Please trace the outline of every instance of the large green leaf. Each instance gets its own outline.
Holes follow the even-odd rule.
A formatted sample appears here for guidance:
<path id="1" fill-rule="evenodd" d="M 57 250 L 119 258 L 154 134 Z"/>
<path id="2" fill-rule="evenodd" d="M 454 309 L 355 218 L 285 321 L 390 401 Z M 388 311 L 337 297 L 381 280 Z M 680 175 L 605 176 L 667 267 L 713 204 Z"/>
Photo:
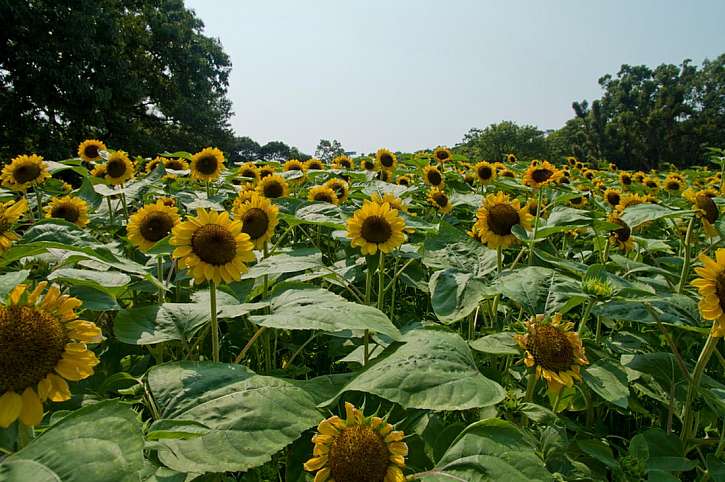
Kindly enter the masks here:
<path id="1" fill-rule="evenodd" d="M 576 228 L 590 225 L 593 221 L 586 211 L 569 207 L 561 206 L 557 206 L 551 212 L 547 220 L 545 225 L 540 227 L 537 231 L 537 239 L 542 239 L 554 233 L 568 231 Z"/>
<path id="2" fill-rule="evenodd" d="M 658 318 L 660 322 L 671 324 L 698 326 L 699 322 L 697 304 L 698 303 L 688 296 L 673 294 L 666 297 L 642 297 L 630 299 L 614 299 L 596 306 L 592 311 L 595 315 L 599 315 L 613 320 L 652 324 L 656 323 Z M 654 311 L 655 317 L 650 310 Z M 646 306 L 650 304 L 650 309 Z"/>
<path id="3" fill-rule="evenodd" d="M 243 274 L 241 279 L 253 279 L 258 278 L 264 275 L 274 275 L 304 271 L 310 269 L 320 268 L 323 264 L 321 254 L 316 248 L 304 248 L 280 252 L 265 259 L 249 269 L 247 273 Z"/>
<path id="4" fill-rule="evenodd" d="M 344 228 L 344 222 L 342 213 L 339 207 L 326 203 L 314 203 L 301 207 L 295 211 L 294 215 L 281 213 L 279 217 L 290 225 L 308 224 L 329 227 L 335 229 L 340 229 Z"/>
<path id="5" fill-rule="evenodd" d="M 425 249 L 422 260 L 423 264 L 432 269 L 438 270 L 453 268 L 459 271 L 471 273 L 477 277 L 482 277 L 496 269 L 497 263 L 496 251 L 488 248 L 468 236 L 462 231 L 445 222 L 441 222 L 438 233 L 433 233 L 426 238 L 424 245 Z"/>
<path id="6" fill-rule="evenodd" d="M 115 271 L 100 271 L 87 269 L 67 268 L 61 268 L 50 273 L 47 278 L 49 280 L 59 280 L 69 285 L 87 287 L 91 288 L 111 294 L 117 294 L 125 289 L 132 279 L 127 274 Z"/>
<path id="7" fill-rule="evenodd" d="M 505 296 L 511 299 L 523 307 L 531 314 L 546 313 L 552 313 L 558 311 L 565 312 L 581 303 L 586 297 L 582 292 L 578 281 L 563 275 L 549 268 L 537 267 L 526 267 L 505 275 L 500 278 L 497 283 L 497 289 Z"/>
<path id="8" fill-rule="evenodd" d="M 472 341 L 469 344 L 473 350 L 485 353 L 499 355 L 516 355 L 521 353 L 513 337 L 515 333 L 511 332 L 502 332 L 485 336 Z"/>
<path id="9" fill-rule="evenodd" d="M 157 442 L 159 460 L 167 466 L 181 472 L 209 472 L 242 471 L 264 464 L 277 452 L 299 437 L 302 432 L 312 427 L 322 419 L 312 396 L 303 389 L 287 381 L 277 378 L 257 375 L 243 366 L 208 362 L 180 362 L 153 367 L 148 373 L 147 384 L 163 418 L 190 421 L 208 427 L 209 431 L 193 438 L 163 439 Z"/>
<path id="10" fill-rule="evenodd" d="M 584 380 L 590 388 L 603 398 L 609 402 L 624 409 L 628 408 L 629 389 L 627 375 L 623 368 L 609 361 L 602 359 L 585 368 L 582 372 Z"/>
<path id="11" fill-rule="evenodd" d="M 61 482 L 60 477 L 47 467 L 39 463 L 32 460 L 14 460 L 5 462 L 0 465 L 0 481 L 7 482 L 20 482 L 24 481 L 41 482 Z"/>
<path id="12" fill-rule="evenodd" d="M 165 303 L 161 305 L 151 305 L 119 311 L 114 321 L 114 332 L 117 339 L 124 343 L 139 345 L 154 344 L 173 340 L 189 342 L 198 329 L 210 320 L 210 314 L 208 305 L 197 303 Z"/>
<path id="13" fill-rule="evenodd" d="M 638 204 L 626 208 L 622 214 L 621 218 L 629 227 L 633 229 L 646 222 L 650 222 L 659 219 L 670 217 L 677 217 L 692 213 L 692 211 L 684 210 L 675 210 L 656 204 Z"/>
<path id="14" fill-rule="evenodd" d="M 435 481 L 446 482 L 456 481 L 467 482 L 502 481 L 515 482 L 551 481 L 553 476 L 547 471 L 543 462 L 536 454 L 534 442 L 513 424 L 499 419 L 487 419 L 475 423 L 467 427 L 454 441 L 432 470 L 425 472 L 420 480 L 427 482 Z"/>
<path id="15" fill-rule="evenodd" d="M 431 277 L 429 283 L 429 288 L 431 295 L 431 304 L 438 319 L 444 323 L 449 324 L 464 318 L 476 309 L 479 303 L 489 295 L 493 295 L 481 280 L 474 278 L 472 274 L 459 272 L 454 269 L 446 269 L 434 273 Z"/>
<path id="16" fill-rule="evenodd" d="M 398 330 L 384 313 L 373 307 L 351 302 L 325 289 L 313 287 L 306 287 L 299 289 L 288 289 L 275 296 L 271 300 L 271 314 L 250 316 L 250 321 L 261 326 L 273 328 L 292 330 L 308 329 L 332 332 L 338 332 L 346 330 L 368 331 L 384 334 L 396 340 L 401 336 Z"/>
<path id="17" fill-rule="evenodd" d="M 17 270 L 19 271 L 14 271 L 0 275 L 0 299 L 4 299 L 7 294 L 19 284 L 24 282 L 30 274 L 30 270 Z"/>
<path id="18" fill-rule="evenodd" d="M 464 410 L 494 405 L 504 399 L 505 391 L 499 384 L 484 377 L 478 370 L 469 347 L 459 335 L 447 331 L 417 329 L 404 334 L 401 341 L 405 343 L 392 346 L 341 390 L 338 396 L 347 391 L 357 391 L 371 393 L 409 408 L 437 410 Z"/>
<path id="19" fill-rule="evenodd" d="M 127 406 L 117 401 L 105 401 L 84 407 L 68 415 L 20 451 L 6 459 L 6 463 L 24 460 L 33 460 L 45 466 L 57 475 L 63 482 L 84 481 L 104 482 L 137 481 L 144 464 L 143 453 L 143 439 L 141 427 L 137 414 Z"/>

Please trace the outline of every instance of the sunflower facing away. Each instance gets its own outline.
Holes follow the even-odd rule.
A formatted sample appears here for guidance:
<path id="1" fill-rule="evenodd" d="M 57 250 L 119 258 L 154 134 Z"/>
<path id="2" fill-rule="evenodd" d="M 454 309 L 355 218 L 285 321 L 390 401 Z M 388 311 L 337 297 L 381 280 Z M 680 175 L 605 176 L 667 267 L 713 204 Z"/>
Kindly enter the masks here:
<path id="1" fill-rule="evenodd" d="M 228 283 L 240 280 L 241 274 L 247 271 L 246 262 L 256 261 L 253 251 L 254 247 L 249 235 L 243 232 L 241 220 L 231 221 L 227 212 L 218 213 L 200 208 L 195 216 L 189 216 L 187 220 L 175 226 L 172 230 L 171 245 L 176 247 L 171 257 L 179 259 L 180 263 L 189 270 L 197 284 L 209 281 L 219 284 L 223 281 Z"/>
<path id="2" fill-rule="evenodd" d="M 477 181 L 481 184 L 487 184 L 493 181 L 497 174 L 495 167 L 491 164 L 485 161 L 480 161 L 475 165 L 473 169 L 475 173 Z"/>
<path id="3" fill-rule="evenodd" d="M 219 177 L 224 166 L 224 156 L 221 150 L 217 148 L 208 147 L 192 155 L 191 170 L 191 178 L 204 181 L 211 181 L 215 180 Z"/>
<path id="4" fill-rule="evenodd" d="M 428 193 L 427 199 L 439 212 L 445 214 L 450 212 L 454 208 L 445 192 L 437 188 L 431 188 Z"/>
<path id="5" fill-rule="evenodd" d="M 333 168 L 343 170 L 347 170 L 354 169 L 354 163 L 351 158 L 346 155 L 341 155 L 334 158 L 332 162 Z"/>
<path id="6" fill-rule="evenodd" d="M 573 324 L 569 322 L 562 323 L 561 314 L 557 314 L 546 324 L 541 317 L 533 317 L 526 323 L 527 333 L 514 335 L 515 340 L 525 352 L 524 364 L 529 368 L 535 367 L 535 372 L 537 379 L 543 378 L 552 392 L 558 392 L 563 386 L 572 387 L 575 380 L 581 381 L 580 367 L 588 363 L 581 340 L 576 332 L 572 331 Z"/>
<path id="7" fill-rule="evenodd" d="M 234 213 L 235 219 L 242 223 L 242 232 L 247 234 L 256 249 L 263 249 L 267 241 L 271 240 L 278 222 L 278 216 L 279 208 L 273 204 L 270 200 L 257 194 L 253 194 L 247 202 L 235 206 Z"/>
<path id="8" fill-rule="evenodd" d="M 70 399 L 70 392 L 66 380 L 77 381 L 87 378 L 93 374 L 93 369 L 99 362 L 95 354 L 87 348 L 86 343 L 99 343 L 102 339 L 101 331 L 94 323 L 78 319 L 75 310 L 81 306 L 81 300 L 62 294 L 56 285 L 51 286 L 43 296 L 47 282 L 39 283 L 31 292 L 26 284 L 19 284 L 9 293 L 5 302 L 0 309 L 0 427 L 6 428 L 18 419 L 26 426 L 34 426 L 41 422 L 43 415 L 43 403 L 48 400 L 60 402 Z"/>
<path id="9" fill-rule="evenodd" d="M 314 444 L 313 457 L 304 464 L 305 471 L 316 472 L 314 482 L 405 482 L 405 477 L 402 470 L 405 466 L 405 458 L 408 454 L 407 444 L 403 441 L 405 434 L 401 431 L 395 431 L 393 426 L 378 416 L 365 417 L 363 412 L 345 401 L 346 419 L 334 416 L 321 421 L 312 440 Z"/>
<path id="10" fill-rule="evenodd" d="M 163 200 L 157 200 L 156 203 L 145 206 L 129 217 L 129 221 L 127 227 L 128 238 L 131 243 L 143 251 L 148 250 L 158 242 L 170 234 L 174 226 L 178 224 L 180 220 L 176 207 L 167 206 Z"/>
<path id="11" fill-rule="evenodd" d="M 3 186 L 14 191 L 26 191 L 29 187 L 41 184 L 51 177 L 47 169 L 47 165 L 41 156 L 33 154 L 31 155 L 21 155 L 16 157 L 8 164 L 3 167 L 0 177 Z"/>
<path id="12" fill-rule="evenodd" d="M 321 160 L 315 158 L 311 158 L 305 162 L 305 169 L 308 170 L 324 170 L 324 165 Z"/>
<path id="13" fill-rule="evenodd" d="M 535 188 L 543 187 L 549 184 L 558 182 L 562 176 L 562 172 L 553 165 L 547 161 L 541 161 L 535 165 L 532 163 L 526 171 L 523 181 L 525 185 Z"/>
<path id="14" fill-rule="evenodd" d="M 312 201 L 323 202 L 331 204 L 338 205 L 339 201 L 336 192 L 332 188 L 322 185 L 318 185 L 310 188 L 308 194 L 308 200 Z"/>
<path id="15" fill-rule="evenodd" d="M 395 154 L 391 151 L 384 148 L 379 148 L 376 153 L 375 159 L 379 169 L 384 170 L 394 170 L 397 163 L 397 158 Z"/>
<path id="16" fill-rule="evenodd" d="M 705 233 L 712 238 L 718 236 L 718 231 L 714 224 L 719 218 L 719 208 L 708 194 L 704 192 L 698 192 L 694 197 L 693 207 L 697 215 L 702 222 Z"/>
<path id="17" fill-rule="evenodd" d="M 430 165 L 424 167 L 423 173 L 423 177 L 424 183 L 430 186 L 441 188 L 444 186 L 444 179 L 442 174 L 438 167 Z"/>
<path id="18" fill-rule="evenodd" d="M 118 185 L 122 184 L 133 177 L 134 173 L 134 166 L 132 162 L 125 151 L 119 150 L 109 155 L 107 162 L 105 164 L 105 178 L 111 185 Z"/>
<path id="19" fill-rule="evenodd" d="M 517 239 L 512 233 L 513 226 L 519 225 L 526 230 L 531 228 L 532 217 L 526 206 L 522 208 L 518 199 L 510 200 L 509 196 L 501 191 L 495 194 L 487 195 L 483 204 L 477 212 L 476 226 L 482 242 L 490 248 L 495 249 L 499 247 L 506 248 L 515 243 Z"/>
<path id="20" fill-rule="evenodd" d="M 89 162 L 93 162 L 101 159 L 100 151 L 106 151 L 107 149 L 106 145 L 102 142 L 98 140 L 94 139 L 89 139 L 84 141 L 79 145 L 78 150 L 78 156 L 84 161 Z"/>
<path id="21" fill-rule="evenodd" d="M 390 206 L 387 202 L 380 204 L 373 201 L 365 201 L 362 208 L 358 209 L 347 223 L 347 235 L 351 240 L 352 247 L 360 247 L 363 255 L 373 255 L 379 250 L 385 253 L 389 253 L 401 245 L 405 239 L 403 232 L 406 222 L 398 215 L 398 211 Z"/>
<path id="22" fill-rule="evenodd" d="M 336 193 L 339 203 L 344 203 L 347 199 L 349 195 L 349 186 L 348 182 L 342 179 L 336 178 L 332 178 L 325 182 L 324 185 L 332 189 Z"/>
<path id="23" fill-rule="evenodd" d="M 19 201 L 9 201 L 4 203 L 0 203 L 0 253 L 9 249 L 14 241 L 20 239 L 20 236 L 12 230 L 12 226 L 21 218 L 28 208 L 27 199 L 23 198 Z"/>
<path id="24" fill-rule="evenodd" d="M 716 251 L 714 260 L 702 253 L 699 258 L 703 265 L 702 267 L 694 268 L 699 277 L 692 281 L 692 285 L 698 289 L 701 298 L 699 302 L 699 311 L 704 319 L 713 321 L 712 331 L 712 335 L 716 337 L 721 337 L 725 336 L 725 248 L 720 248 Z"/>
<path id="25" fill-rule="evenodd" d="M 432 155 L 435 160 L 439 163 L 444 163 L 450 161 L 452 157 L 451 151 L 446 147 L 439 146 L 435 148 Z"/>
<path id="26" fill-rule="evenodd" d="M 634 241 L 631 235 L 631 229 L 624 221 L 620 219 L 616 211 L 613 211 L 608 217 L 608 221 L 621 227 L 610 232 L 610 243 L 615 244 L 621 249 L 626 252 L 631 251 L 634 246 Z"/>
<path id="27" fill-rule="evenodd" d="M 75 224 L 81 227 L 85 226 L 88 222 L 88 206 L 85 200 L 78 197 L 70 195 L 58 198 L 53 198 L 45 208 L 46 218 L 59 218 Z"/>
<path id="28" fill-rule="evenodd" d="M 257 192 L 267 198 L 275 198 L 286 197 L 289 191 L 288 183 L 282 176 L 275 174 L 261 179 L 257 186 Z"/>

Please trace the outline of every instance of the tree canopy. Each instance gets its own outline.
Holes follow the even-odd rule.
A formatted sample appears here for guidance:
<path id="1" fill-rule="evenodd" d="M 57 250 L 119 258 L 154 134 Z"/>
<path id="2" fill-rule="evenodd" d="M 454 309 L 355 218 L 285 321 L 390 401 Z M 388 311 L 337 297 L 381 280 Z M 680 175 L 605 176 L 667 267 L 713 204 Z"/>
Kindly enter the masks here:
<path id="1" fill-rule="evenodd" d="M 504 121 L 489 126 L 483 129 L 472 128 L 465 136 L 462 143 L 457 146 L 458 150 L 474 160 L 503 161 L 507 153 L 514 153 L 519 157 L 525 159 L 542 158 L 547 157 L 547 146 L 543 131 L 534 126 L 528 125 L 522 126 L 510 121 Z"/>

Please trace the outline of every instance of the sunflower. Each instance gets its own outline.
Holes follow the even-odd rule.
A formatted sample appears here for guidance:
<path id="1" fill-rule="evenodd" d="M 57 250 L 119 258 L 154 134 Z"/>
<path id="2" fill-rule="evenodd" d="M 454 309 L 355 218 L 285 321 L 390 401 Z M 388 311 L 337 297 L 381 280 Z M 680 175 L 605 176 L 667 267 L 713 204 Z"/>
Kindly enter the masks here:
<path id="1" fill-rule="evenodd" d="M 604 191 L 604 198 L 609 205 L 614 208 L 620 203 L 621 199 L 621 195 L 622 195 L 620 191 L 614 188 L 609 188 Z"/>
<path id="2" fill-rule="evenodd" d="M 682 188 L 684 183 L 680 178 L 672 176 L 668 176 L 664 182 L 664 188 L 669 192 L 674 193 L 679 192 Z"/>
<path id="3" fill-rule="evenodd" d="M 511 153 L 507 154 L 506 154 L 505 158 L 506 162 L 513 163 L 517 162 L 518 160 L 515 154 Z"/>
<path id="4" fill-rule="evenodd" d="M 146 173 L 151 173 L 159 164 L 163 164 L 164 158 L 158 156 L 146 163 L 145 170 Z"/>
<path id="5" fill-rule="evenodd" d="M 342 419 L 338 416 L 333 416 L 321 421 L 312 440 L 314 444 L 313 457 L 304 464 L 305 471 L 316 472 L 314 482 L 405 482 L 405 477 L 402 470 L 405 466 L 405 458 L 408 454 L 407 444 L 403 441 L 405 434 L 401 431 L 395 431 L 393 426 L 378 416 L 365 417 L 362 411 L 357 408 L 345 401 L 346 419 Z"/>
<path id="6" fill-rule="evenodd" d="M 634 182 L 641 183 L 643 182 L 646 176 L 646 174 L 645 173 L 641 171 L 638 171 L 634 173 L 632 177 L 634 181 Z"/>
<path id="7" fill-rule="evenodd" d="M 480 161 L 473 168 L 476 175 L 477 180 L 482 184 L 487 184 L 493 181 L 496 177 L 497 173 L 495 167 L 489 163 L 485 161 Z"/>
<path id="8" fill-rule="evenodd" d="M 576 161 L 573 167 L 576 169 L 581 170 L 584 168 L 584 163 L 580 162 L 581 161 Z"/>
<path id="9" fill-rule="evenodd" d="M 101 178 L 105 178 L 106 174 L 106 164 L 104 163 L 99 163 L 101 164 L 96 164 L 91 171 L 91 175 L 95 177 Z"/>
<path id="10" fill-rule="evenodd" d="M 376 168 L 375 160 L 372 159 L 368 157 L 365 157 L 360 160 L 360 165 L 364 170 L 371 171 L 375 170 Z"/>
<path id="11" fill-rule="evenodd" d="M 305 162 L 305 169 L 308 170 L 324 170 L 324 166 L 322 162 L 318 159 L 314 158 L 311 158 Z"/>
<path id="12" fill-rule="evenodd" d="M 254 193 L 248 201 L 235 206 L 234 215 L 236 219 L 242 223 L 242 232 L 247 234 L 256 249 L 263 249 L 267 241 L 271 240 L 278 222 L 278 216 L 279 208 L 273 204 L 270 200 Z"/>
<path id="13" fill-rule="evenodd" d="M 435 160 L 439 163 L 444 163 L 450 161 L 452 157 L 451 151 L 446 147 L 439 146 L 435 148 L 432 155 Z"/>
<path id="14" fill-rule="evenodd" d="M 62 219 L 81 227 L 85 226 L 88 222 L 88 206 L 85 200 L 77 197 L 68 195 L 60 198 L 56 197 L 51 200 L 49 204 L 45 209 L 47 218 L 57 218 Z"/>
<path id="15" fill-rule="evenodd" d="M 262 178 L 257 187 L 257 192 L 267 198 L 275 198 L 286 197 L 289 191 L 288 183 L 282 176 L 275 174 Z"/>
<path id="16" fill-rule="evenodd" d="M 339 203 L 344 203 L 347 199 L 349 195 L 349 186 L 348 182 L 342 179 L 336 178 L 332 178 L 325 182 L 324 185 L 330 188 L 334 191 L 337 196 Z"/>
<path id="17" fill-rule="evenodd" d="M 78 156 L 84 161 L 89 162 L 93 162 L 101 159 L 100 151 L 106 151 L 107 149 L 106 145 L 102 141 L 94 139 L 84 140 L 79 146 L 78 149 Z"/>
<path id="18" fill-rule="evenodd" d="M 224 156 L 221 150 L 217 148 L 208 147 L 192 155 L 191 170 L 191 178 L 204 181 L 214 181 L 219 177 L 224 166 Z"/>
<path id="19" fill-rule="evenodd" d="M 397 158 L 395 154 L 389 150 L 384 148 L 379 148 L 376 153 L 375 158 L 376 163 L 381 170 L 394 170 L 397 163 Z"/>
<path id="20" fill-rule="evenodd" d="M 339 201 L 336 192 L 331 188 L 327 186 L 321 185 L 317 185 L 310 188 L 308 194 L 308 200 L 313 201 L 321 202 L 325 202 L 331 204 L 338 205 Z"/>
<path id="21" fill-rule="evenodd" d="M 588 363 L 581 340 L 576 332 L 572 331 L 573 323 L 561 321 L 562 315 L 557 313 L 548 323 L 544 323 L 542 317 L 533 317 L 526 323 L 527 333 L 514 335 L 515 340 L 525 352 L 524 364 L 529 368 L 535 367 L 535 374 L 538 379 L 542 378 L 547 382 L 550 392 L 559 392 L 564 386 L 572 387 L 575 380 L 581 381 L 580 367 Z"/>
<path id="22" fill-rule="evenodd" d="M 237 196 L 233 202 L 233 205 L 236 207 L 250 200 L 253 195 L 258 195 L 257 191 L 255 187 L 252 183 L 247 182 L 241 185 Z"/>
<path id="23" fill-rule="evenodd" d="M 582 174 L 585 178 L 589 180 L 593 180 L 596 173 L 596 171 L 589 169 L 585 169 L 582 173 Z"/>
<path id="24" fill-rule="evenodd" d="M 651 177 L 647 176 L 643 181 L 643 183 L 647 189 L 651 190 L 655 190 L 659 189 L 659 180 L 655 177 Z"/>
<path id="25" fill-rule="evenodd" d="M 547 161 L 542 161 L 536 165 L 530 165 L 524 176 L 523 183 L 529 187 L 538 188 L 549 184 L 558 182 L 562 175 L 561 171 Z"/>
<path id="26" fill-rule="evenodd" d="M 406 222 L 398 215 L 398 211 L 394 209 L 386 202 L 381 204 L 371 201 L 365 201 L 362 208 L 358 209 L 347 223 L 347 235 L 351 240 L 351 246 L 360 247 L 363 255 L 373 255 L 379 250 L 385 253 L 391 252 L 403 243 L 405 239 L 403 232 Z"/>
<path id="27" fill-rule="evenodd" d="M 0 254 L 10 248 L 13 241 L 20 239 L 20 236 L 11 229 L 13 224 L 17 223 L 18 221 L 28 209 L 27 199 L 23 198 L 19 201 L 9 201 L 4 203 L 0 203 Z"/>
<path id="28" fill-rule="evenodd" d="M 258 168 L 255 164 L 251 162 L 247 162 L 240 167 L 238 173 L 239 177 L 251 179 L 255 182 L 258 181 L 260 177 Z"/>
<path id="29" fill-rule="evenodd" d="M 716 237 L 719 234 L 717 229 L 714 227 L 714 223 L 719 219 L 719 209 L 710 196 L 705 193 L 700 192 L 695 195 L 693 206 L 697 215 L 702 221 L 704 230 L 707 235 L 712 238 Z"/>
<path id="30" fill-rule="evenodd" d="M 189 164 L 185 159 L 179 158 L 164 158 L 163 163 L 166 170 L 184 171 L 189 169 Z"/>
<path id="31" fill-rule="evenodd" d="M 497 176 L 501 177 L 505 177 L 515 179 L 515 173 L 512 171 L 508 169 L 504 169 L 497 174 Z"/>
<path id="32" fill-rule="evenodd" d="M 389 204 L 391 208 L 396 210 L 399 212 L 409 213 L 409 208 L 402 199 L 394 195 L 393 193 L 387 192 L 382 195 L 376 191 L 371 194 L 371 200 L 376 203 L 381 205 L 385 203 Z"/>
<path id="33" fill-rule="evenodd" d="M 614 163 L 609 163 L 608 166 L 609 171 L 612 172 L 616 172 L 618 168 L 617 169 L 617 165 Z"/>
<path id="34" fill-rule="evenodd" d="M 133 177 L 134 171 L 134 166 L 132 162 L 125 151 L 119 150 L 109 155 L 107 162 L 105 164 L 105 178 L 111 185 L 118 185 L 122 184 Z"/>
<path id="35" fill-rule="evenodd" d="M 631 174 L 627 172 L 621 171 L 619 175 L 619 179 L 620 183 L 624 186 L 630 186 L 633 182 L 633 180 Z"/>
<path id="36" fill-rule="evenodd" d="M 572 207 L 576 208 L 580 208 L 586 205 L 587 203 L 587 198 L 582 192 L 582 195 L 569 199 L 568 203 Z"/>
<path id="37" fill-rule="evenodd" d="M 694 268 L 699 277 L 691 282 L 698 290 L 701 298 L 698 305 L 700 313 L 705 320 L 713 320 L 712 335 L 716 337 L 721 337 L 725 336 L 725 248 L 719 248 L 716 251 L 714 260 L 703 254 L 698 257 L 703 264 L 702 267 Z"/>
<path id="38" fill-rule="evenodd" d="M 378 171 L 376 175 L 376 179 L 377 179 L 384 182 L 391 183 L 392 181 L 393 171 L 388 170 L 384 169 L 382 169 Z"/>
<path id="39" fill-rule="evenodd" d="M 576 157 L 570 156 L 566 156 L 565 159 L 569 165 L 573 167 L 574 166 L 577 164 L 577 160 Z"/>
<path id="40" fill-rule="evenodd" d="M 616 244 L 621 249 L 626 252 L 631 251 L 634 246 L 634 241 L 631 235 L 631 228 L 622 220 L 620 218 L 617 212 L 612 212 L 608 217 L 608 221 L 613 224 L 620 226 L 620 227 L 611 231 L 609 238 L 611 244 Z"/>
<path id="41" fill-rule="evenodd" d="M 434 187 L 443 188 L 444 184 L 445 184 L 443 176 L 440 170 L 436 166 L 428 165 L 424 167 L 423 174 L 423 179 L 426 184 Z"/>
<path id="42" fill-rule="evenodd" d="M 406 175 L 402 175 L 397 177 L 396 183 L 399 185 L 408 187 L 412 184 L 412 180 L 410 176 Z"/>
<path id="43" fill-rule="evenodd" d="M 628 207 L 634 205 L 642 204 L 648 202 L 648 198 L 644 196 L 638 194 L 628 193 L 623 193 L 620 199 L 620 203 L 616 206 L 616 210 L 621 213 Z"/>
<path id="44" fill-rule="evenodd" d="M 240 280 L 241 274 L 247 271 L 246 262 L 251 262 L 256 260 L 253 250 L 254 246 L 249 235 L 243 232 L 242 221 L 231 221 L 227 212 L 220 213 L 199 208 L 196 215 L 177 225 L 172 230 L 171 245 L 176 246 L 171 257 L 178 259 L 183 266 L 187 268 L 197 284 L 212 280 L 216 285 L 223 281 L 228 283 Z"/>
<path id="45" fill-rule="evenodd" d="M 448 197 L 444 191 L 434 187 L 429 190 L 427 198 L 430 203 L 441 213 L 445 214 L 450 212 L 454 208 Z"/>
<path id="46" fill-rule="evenodd" d="M 304 163 L 296 159 L 290 159 L 284 163 L 283 168 L 284 171 L 300 171 L 304 173 L 306 171 L 306 167 Z"/>
<path id="47" fill-rule="evenodd" d="M 270 165 L 266 165 L 259 167 L 259 178 L 262 179 L 275 174 L 276 170 L 274 166 Z"/>
<path id="48" fill-rule="evenodd" d="M 176 207 L 176 198 L 166 197 L 163 196 L 161 197 L 156 198 L 155 202 L 160 202 L 164 204 L 165 206 L 170 207 Z"/>
<path id="49" fill-rule="evenodd" d="M 31 292 L 26 284 L 19 284 L 8 294 L 4 304 L 0 305 L 0 426 L 6 428 L 19 419 L 23 425 L 32 426 L 39 424 L 43 417 L 43 403 L 48 400 L 60 402 L 70 399 L 70 391 L 66 380 L 77 381 L 90 377 L 99 361 L 95 354 L 87 348 L 86 343 L 99 343 L 102 339 L 101 331 L 94 323 L 78 319 L 75 310 L 82 305 L 80 300 L 61 293 L 57 285 L 52 285 L 43 296 L 47 283 L 43 280 Z"/>
<path id="50" fill-rule="evenodd" d="M 8 164 L 3 167 L 0 177 L 3 186 L 15 191 L 26 191 L 29 187 L 39 185 L 51 177 L 47 169 L 47 165 L 41 156 L 33 154 L 31 155 L 21 155 L 16 157 Z"/>
<path id="51" fill-rule="evenodd" d="M 354 163 L 352 159 L 346 155 L 339 155 L 333 159 L 332 164 L 333 164 L 333 168 L 343 170 L 347 170 L 354 169 Z"/>
<path id="52" fill-rule="evenodd" d="M 482 206 L 477 212 L 477 219 L 476 224 L 482 240 L 489 248 L 508 247 L 515 243 L 517 239 L 512 233 L 512 228 L 517 225 L 527 230 L 531 227 L 532 216 L 525 205 L 522 209 L 517 199 L 511 201 L 508 195 L 502 192 L 487 195 Z"/>
<path id="53" fill-rule="evenodd" d="M 143 251 L 148 250 L 158 242 L 170 234 L 173 228 L 179 223 L 180 219 L 176 207 L 167 206 L 163 200 L 157 200 L 156 203 L 145 206 L 129 217 L 129 221 L 127 227 L 128 238 L 131 243 Z"/>

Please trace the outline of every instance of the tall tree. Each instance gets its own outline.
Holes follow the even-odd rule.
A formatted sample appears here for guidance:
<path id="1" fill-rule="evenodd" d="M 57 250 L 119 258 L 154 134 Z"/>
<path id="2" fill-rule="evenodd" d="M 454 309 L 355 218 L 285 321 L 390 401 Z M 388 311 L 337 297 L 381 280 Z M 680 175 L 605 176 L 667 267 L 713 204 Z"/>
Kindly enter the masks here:
<path id="1" fill-rule="evenodd" d="M 465 135 L 463 141 L 457 146 L 457 150 L 461 151 L 473 159 L 481 159 L 493 161 L 503 161 L 507 153 L 514 153 L 521 159 L 546 158 L 547 148 L 544 132 L 531 125 L 520 125 L 510 121 L 504 121 L 499 123 L 490 125 L 482 130 L 473 128 Z"/>
<path id="2" fill-rule="evenodd" d="M 321 139 L 316 148 L 315 153 L 315 157 L 325 162 L 330 162 L 336 157 L 345 153 L 345 152 L 341 144 L 338 140 L 331 140 Z"/>

